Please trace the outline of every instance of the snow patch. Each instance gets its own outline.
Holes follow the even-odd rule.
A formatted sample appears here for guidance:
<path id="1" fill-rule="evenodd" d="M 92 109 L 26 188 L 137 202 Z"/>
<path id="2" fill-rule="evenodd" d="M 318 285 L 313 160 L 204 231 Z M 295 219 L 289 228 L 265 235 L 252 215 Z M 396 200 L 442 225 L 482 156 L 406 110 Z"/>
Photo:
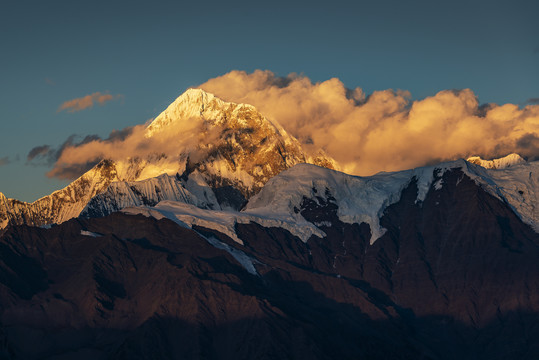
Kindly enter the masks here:
<path id="1" fill-rule="evenodd" d="M 81 230 L 80 233 L 81 235 L 88 236 L 96 238 L 97 237 L 101 237 L 104 235 L 96 233 L 84 230 Z"/>
<path id="2" fill-rule="evenodd" d="M 330 227 L 332 226 L 332 223 L 329 221 L 321 221 L 319 222 L 314 222 L 314 224 L 318 227 L 323 227 L 321 226 Z"/>
<path id="3" fill-rule="evenodd" d="M 287 230 L 293 235 L 306 242 L 313 234 L 321 238 L 327 235 L 313 224 L 307 221 L 298 214 L 283 214 L 260 211 L 240 212 L 230 211 L 201 209 L 195 206 L 189 204 L 173 201 L 162 201 L 154 207 L 140 207 L 123 209 L 122 212 L 130 214 L 142 214 L 160 219 L 165 217 L 177 222 L 180 221 L 185 227 L 192 228 L 193 225 L 204 227 L 215 230 L 228 236 L 239 244 L 243 245 L 243 241 L 238 237 L 235 231 L 235 226 L 237 223 L 246 224 L 253 222 L 265 227 L 279 227 Z"/>
<path id="4" fill-rule="evenodd" d="M 481 166 L 488 169 L 502 169 L 510 167 L 514 165 L 522 164 L 527 162 L 521 156 L 515 153 L 512 153 L 502 158 L 490 160 L 484 160 L 480 158 L 482 157 L 476 156 L 468 157 L 467 161 Z"/>
<path id="5" fill-rule="evenodd" d="M 197 232 L 201 236 L 207 240 L 210 244 L 219 249 L 225 250 L 235 258 L 250 274 L 254 275 L 258 275 L 254 265 L 254 260 L 242 251 L 220 241 L 214 237 L 210 236 L 211 237 L 205 237 Z"/>
<path id="6" fill-rule="evenodd" d="M 539 162 L 529 162 L 499 170 L 485 170 L 492 184 L 492 187 L 496 192 L 501 200 L 507 202 L 513 209 L 523 222 L 527 223 L 537 232 L 539 232 Z"/>
<path id="7" fill-rule="evenodd" d="M 207 183 L 202 174 L 197 170 L 196 170 L 190 174 L 185 184 L 186 190 L 190 192 L 197 200 L 196 204 L 198 207 L 211 209 L 220 210 L 220 206 L 215 195 L 213 191 Z"/>
<path id="8" fill-rule="evenodd" d="M 192 229 L 193 224 L 216 230 L 227 235 L 243 246 L 243 243 L 230 228 L 226 226 L 226 217 L 215 213 L 225 213 L 221 211 L 212 211 L 200 209 L 187 204 L 177 202 L 167 201 L 163 204 L 159 204 L 155 208 L 143 207 L 135 207 L 123 209 L 122 212 L 126 214 L 133 215 L 141 214 L 147 217 L 152 217 L 158 219 L 168 218 L 182 227 Z M 212 236 L 206 237 L 196 230 L 195 232 L 213 246 L 226 251 L 232 255 L 250 274 L 258 275 L 254 266 L 255 260 L 250 257 L 240 250 L 222 242 Z M 195 211 L 200 210 L 198 214 L 202 218 L 198 219 L 193 215 L 188 214 L 189 210 Z M 213 223 L 210 218 L 211 214 L 215 214 Z"/>
<path id="9" fill-rule="evenodd" d="M 435 190 L 441 190 L 443 187 L 443 179 L 439 178 L 441 179 L 439 179 L 435 182 L 433 186 L 434 186 Z"/>

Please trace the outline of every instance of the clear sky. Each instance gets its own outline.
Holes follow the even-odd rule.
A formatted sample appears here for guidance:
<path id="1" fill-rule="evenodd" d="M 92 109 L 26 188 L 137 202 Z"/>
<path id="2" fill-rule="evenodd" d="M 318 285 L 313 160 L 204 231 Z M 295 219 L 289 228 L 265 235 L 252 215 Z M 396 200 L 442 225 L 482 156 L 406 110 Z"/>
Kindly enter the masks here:
<path id="1" fill-rule="evenodd" d="M 0 16 L 0 191 L 9 197 L 32 201 L 64 186 L 67 182 L 45 176 L 51 165 L 26 161 L 29 151 L 39 145 L 58 146 L 74 133 L 82 137 L 95 134 L 105 138 L 112 130 L 143 123 L 154 117 L 187 88 L 235 69 L 251 72 L 257 69 L 269 69 L 281 77 L 293 72 L 303 74 L 315 82 L 337 77 L 349 88 L 361 87 L 367 94 L 375 90 L 402 89 L 410 91 L 414 99 L 420 99 L 446 89 L 471 88 L 482 103 L 512 103 L 522 105 L 539 97 L 539 2 L 535 0 L 489 1 L 316 1 L 93 1 L 21 1 L 3 2 Z M 94 94 L 85 100 L 95 103 L 91 108 L 81 103 L 59 108 L 67 101 Z"/>

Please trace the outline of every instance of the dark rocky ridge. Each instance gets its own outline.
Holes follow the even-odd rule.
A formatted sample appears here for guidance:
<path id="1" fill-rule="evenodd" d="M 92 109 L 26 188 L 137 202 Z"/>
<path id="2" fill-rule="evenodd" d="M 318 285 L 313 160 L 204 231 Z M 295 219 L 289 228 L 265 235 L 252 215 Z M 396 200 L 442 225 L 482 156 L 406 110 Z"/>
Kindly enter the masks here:
<path id="1" fill-rule="evenodd" d="M 405 358 L 418 355 L 421 351 L 405 337 L 399 337 L 401 322 L 387 315 L 369 300 L 366 292 L 332 276 L 313 275 L 308 269 L 295 269 L 292 275 L 287 268 L 272 267 L 268 264 L 259 266 L 260 277 L 248 274 L 229 254 L 210 245 L 194 231 L 181 228 L 171 221 L 117 214 L 89 221 L 73 220 L 48 230 L 26 227 L 11 227 L 2 238 L 2 261 L 0 265 L 2 322 L 4 334 L 3 351 L 13 359 L 64 358 L 111 358 L 115 359 L 178 358 L 331 358 L 335 356 L 350 358 L 360 355 L 371 357 L 386 356 Z M 342 284 L 365 310 L 341 303 L 319 291 L 328 284 Z M 21 272 L 12 259 L 32 265 L 13 282 L 4 281 L 6 274 Z M 81 230 L 102 234 L 99 238 L 81 235 Z M 374 314 L 379 320 L 370 319 Z"/>
<path id="2" fill-rule="evenodd" d="M 246 245 L 241 246 L 225 236 L 205 228 L 185 229 L 170 221 L 114 213 L 104 218 L 71 220 L 48 230 L 23 226 L 8 228 L 0 239 L 0 306 L 1 312 L 0 353 L 4 358 L 181 359 L 253 358 L 338 359 L 536 359 L 539 355 L 539 235 L 523 223 L 507 205 L 485 192 L 458 169 L 444 173 L 442 190 L 431 188 L 423 203 L 416 203 L 417 186 L 413 181 L 403 192 L 399 202 L 388 207 L 380 221 L 387 232 L 371 246 L 369 225 L 341 223 L 330 192 L 321 195 L 318 202 L 305 198 L 298 210 L 309 221 L 325 223 L 326 238 L 313 237 L 305 244 L 282 228 L 265 228 L 256 224 L 237 224 L 236 232 Z M 250 274 L 228 253 L 209 244 L 201 235 L 216 237 L 257 260 L 258 277 Z M 96 237 L 81 235 L 81 230 L 103 235 Z"/>

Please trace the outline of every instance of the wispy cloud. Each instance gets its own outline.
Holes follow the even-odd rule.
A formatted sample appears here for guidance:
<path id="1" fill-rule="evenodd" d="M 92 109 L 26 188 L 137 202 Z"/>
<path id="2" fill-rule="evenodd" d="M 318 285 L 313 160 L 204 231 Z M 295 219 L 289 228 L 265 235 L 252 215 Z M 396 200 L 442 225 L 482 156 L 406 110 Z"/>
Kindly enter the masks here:
<path id="1" fill-rule="evenodd" d="M 69 100 L 61 104 L 56 112 L 66 111 L 71 112 L 75 112 L 87 109 L 92 107 L 96 104 L 102 105 L 106 103 L 111 101 L 116 100 L 123 98 L 123 95 L 119 94 L 113 95 L 99 92 L 95 92 L 95 93 L 87 95 L 86 96 Z"/>
<path id="2" fill-rule="evenodd" d="M 106 139 L 102 139 L 97 135 L 88 135 L 84 137 L 74 134 L 68 137 L 59 147 L 55 147 L 48 145 L 42 145 L 32 148 L 27 155 L 27 165 L 42 166 L 49 166 L 56 165 L 50 175 L 62 179 L 72 179 L 76 178 L 94 166 L 101 159 L 95 156 L 90 158 L 86 158 L 73 164 L 64 164 L 61 166 L 57 166 L 58 159 L 60 158 L 66 149 L 73 148 L 78 148 L 90 143 L 102 143 L 109 144 L 119 142 L 123 142 L 133 131 L 134 127 L 128 127 L 121 130 L 113 130 Z"/>
<path id="3" fill-rule="evenodd" d="M 537 98 L 530 98 L 525 102 L 528 104 L 539 105 L 539 97 Z"/>
<path id="4" fill-rule="evenodd" d="M 9 158 L 7 156 L 5 157 L 0 158 L 0 166 L 3 166 L 9 164 L 10 162 Z"/>
<path id="5" fill-rule="evenodd" d="M 67 140 L 57 148 L 55 148 L 49 145 L 42 145 L 32 148 L 27 155 L 27 165 L 43 165 L 50 166 L 56 163 L 58 159 L 66 148 L 74 146 L 81 146 L 90 142 L 102 139 L 97 135 L 88 135 L 81 139 L 80 136 L 73 134 L 67 138 Z M 112 131 L 111 136 L 115 136 L 116 131 Z"/>
<path id="6" fill-rule="evenodd" d="M 51 147 L 48 145 L 40 145 L 42 146 L 37 146 L 31 149 L 27 156 L 27 162 L 31 162 L 33 160 L 37 158 L 42 158 L 47 157 L 47 156 L 51 150 Z"/>
<path id="7" fill-rule="evenodd" d="M 44 80 L 47 84 L 52 86 L 56 85 L 54 81 L 55 80 L 53 80 L 50 78 L 46 77 Z"/>

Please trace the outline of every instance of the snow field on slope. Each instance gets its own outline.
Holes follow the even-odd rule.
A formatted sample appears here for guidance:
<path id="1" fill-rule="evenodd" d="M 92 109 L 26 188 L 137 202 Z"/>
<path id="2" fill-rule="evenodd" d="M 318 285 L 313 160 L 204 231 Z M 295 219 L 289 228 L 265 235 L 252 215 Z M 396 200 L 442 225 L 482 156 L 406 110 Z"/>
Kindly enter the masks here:
<path id="1" fill-rule="evenodd" d="M 154 207 L 144 207 L 128 208 L 121 211 L 132 214 L 139 213 L 154 217 L 158 219 L 164 217 L 174 220 L 179 220 L 189 228 L 195 225 L 215 230 L 224 234 L 243 246 L 242 240 L 237 235 L 235 231 L 235 226 L 237 223 L 246 224 L 253 222 L 265 227 L 279 227 L 285 229 L 305 242 L 313 235 L 323 238 L 325 233 L 299 215 L 257 212 L 242 212 L 202 209 L 192 205 L 175 201 L 162 201 Z"/>
<path id="2" fill-rule="evenodd" d="M 172 201 L 165 201 L 154 207 L 135 207 L 123 209 L 121 212 L 132 215 L 140 214 L 149 217 L 160 219 L 166 218 L 173 221 L 183 227 L 191 229 L 193 225 L 205 227 L 215 230 L 227 235 L 243 246 L 243 243 L 236 235 L 233 229 L 235 224 L 233 217 L 223 211 L 207 210 L 200 209 L 188 204 Z M 207 237 L 195 230 L 195 232 L 216 248 L 224 250 L 230 254 L 251 274 L 258 275 L 255 268 L 254 263 L 256 261 L 240 250 L 220 241 L 216 238 L 212 236 Z"/>
<path id="3" fill-rule="evenodd" d="M 459 169 L 485 190 L 502 201 L 508 203 L 523 221 L 539 231 L 539 213 L 536 208 L 539 198 L 539 162 L 516 165 L 505 169 L 489 170 L 461 159 L 437 165 L 390 173 L 381 173 L 368 177 L 358 177 L 308 164 L 299 164 L 271 179 L 261 191 L 251 199 L 244 210 L 240 212 L 207 210 L 191 205 L 173 201 L 162 201 L 153 208 L 161 214 L 181 221 L 189 227 L 197 225 L 216 230 L 243 244 L 235 232 L 235 224 L 253 222 L 266 227 L 282 227 L 305 242 L 313 235 L 324 237 L 325 233 L 314 224 L 307 221 L 297 212 L 304 198 L 312 199 L 317 202 L 317 197 L 326 197 L 326 188 L 338 207 L 337 215 L 341 221 L 352 224 L 364 222 L 371 227 L 371 245 L 387 231 L 380 226 L 379 220 L 387 207 L 399 201 L 403 190 L 415 179 L 418 189 L 416 203 L 423 202 L 429 190 L 436 191 L 441 190 L 444 185 L 440 178 L 444 172 L 453 169 Z"/>
<path id="4" fill-rule="evenodd" d="M 371 229 L 371 245 L 386 232 L 380 225 L 379 220 L 388 206 L 399 201 L 403 189 L 407 187 L 414 178 L 417 182 L 418 190 L 416 202 L 422 202 L 431 188 L 435 191 L 443 189 L 443 182 L 438 180 L 433 184 L 435 176 L 440 177 L 449 169 L 460 169 L 486 191 L 502 201 L 509 203 L 522 220 L 538 230 L 539 217 L 535 205 L 539 199 L 537 191 L 539 183 L 536 175 L 539 171 L 539 163 L 530 163 L 513 166 L 505 169 L 489 170 L 461 159 L 452 162 L 391 173 L 381 173 L 367 177 L 354 176 L 308 164 L 299 164 L 271 179 L 261 191 L 249 201 L 244 212 L 270 216 L 270 214 L 294 214 L 294 208 L 299 208 L 304 197 L 315 200 L 317 195 L 323 197 L 327 188 L 339 208 L 337 214 L 340 220 L 346 223 L 367 223 Z M 526 201 L 518 191 L 526 191 Z"/>

